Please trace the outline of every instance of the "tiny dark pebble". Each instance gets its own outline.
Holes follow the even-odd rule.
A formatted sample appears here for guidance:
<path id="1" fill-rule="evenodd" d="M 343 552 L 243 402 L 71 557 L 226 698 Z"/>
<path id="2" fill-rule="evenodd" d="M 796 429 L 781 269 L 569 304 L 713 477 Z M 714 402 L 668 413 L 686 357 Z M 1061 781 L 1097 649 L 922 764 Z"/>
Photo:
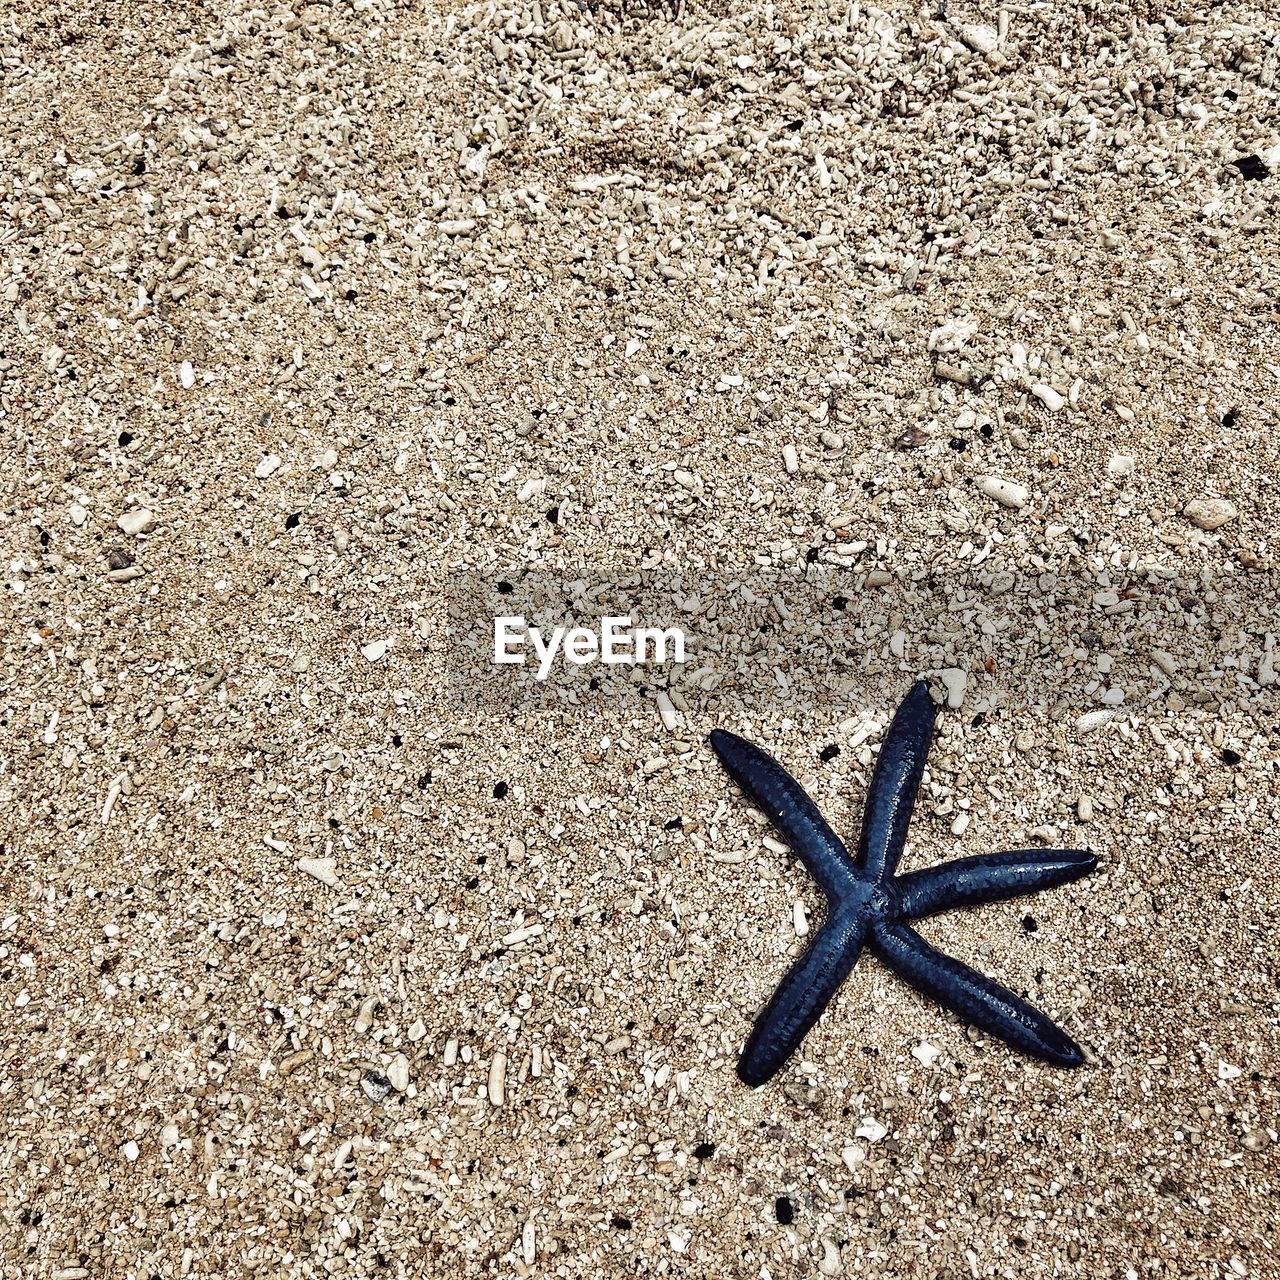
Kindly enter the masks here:
<path id="1" fill-rule="evenodd" d="M 1249 154 L 1240 157 L 1230 162 L 1240 173 L 1243 178 L 1248 181 L 1261 181 L 1270 176 L 1270 168 L 1255 154 Z"/>
<path id="2" fill-rule="evenodd" d="M 505 781 L 499 781 L 493 788 L 493 796 L 497 799 L 504 799 L 507 795 L 509 791 L 509 784 Z"/>
<path id="3" fill-rule="evenodd" d="M 847 606 L 849 602 L 848 598 L 837 594 L 832 601 L 832 607 L 838 611 L 843 611 Z"/>
<path id="4" fill-rule="evenodd" d="M 668 820 L 664 825 L 664 829 L 670 831 L 680 829 L 683 825 L 683 818 L 679 817 L 675 817 Z"/>
<path id="5" fill-rule="evenodd" d="M 289 515 L 285 521 L 285 526 L 286 530 L 291 530 L 295 528 L 300 524 L 301 518 L 301 512 L 296 512 Z"/>
<path id="6" fill-rule="evenodd" d="M 558 524 L 560 516 L 560 511 L 559 507 L 551 507 L 546 513 L 546 519 L 553 524 Z"/>
<path id="7" fill-rule="evenodd" d="M 1027 915 L 1022 918 L 1022 927 L 1025 933 L 1035 933 L 1038 929 L 1038 924 L 1034 917 Z"/>
<path id="8" fill-rule="evenodd" d="M 836 758 L 840 753 L 840 747 L 836 744 L 828 744 L 820 750 L 820 759 L 826 763 Z"/>
<path id="9" fill-rule="evenodd" d="M 426 790 L 432 781 L 432 773 L 428 770 L 419 776 L 417 783 L 418 790 Z"/>
<path id="10" fill-rule="evenodd" d="M 1240 763 L 1242 758 L 1240 754 L 1233 749 L 1224 747 L 1221 751 L 1221 759 L 1228 765 L 1234 766 Z"/>
<path id="11" fill-rule="evenodd" d="M 778 1222 L 783 1225 L 789 1225 L 794 1220 L 794 1207 L 789 1198 L 782 1196 L 776 1198 L 775 1209 Z"/>
<path id="12" fill-rule="evenodd" d="M 133 562 L 131 556 L 123 548 L 113 547 L 107 552 L 107 563 L 110 570 L 117 570 L 127 568 L 131 566 Z"/>
<path id="13" fill-rule="evenodd" d="M 514 587 L 509 581 L 503 580 L 498 582 L 497 587 L 498 593 L 504 595 L 513 593 Z"/>
<path id="14" fill-rule="evenodd" d="M 703 1160 L 709 1159 L 714 1156 L 716 1149 L 716 1144 L 704 1141 L 696 1146 L 693 1151 L 693 1154 L 696 1159 Z"/>
<path id="15" fill-rule="evenodd" d="M 1239 411 L 1233 408 L 1227 411 L 1222 418 L 1222 425 L 1229 430 L 1234 429 L 1238 421 Z"/>
<path id="16" fill-rule="evenodd" d="M 629 1230 L 633 1227 L 630 1219 L 624 1216 L 616 1214 L 612 1216 L 611 1223 L 614 1228 L 620 1230 Z"/>

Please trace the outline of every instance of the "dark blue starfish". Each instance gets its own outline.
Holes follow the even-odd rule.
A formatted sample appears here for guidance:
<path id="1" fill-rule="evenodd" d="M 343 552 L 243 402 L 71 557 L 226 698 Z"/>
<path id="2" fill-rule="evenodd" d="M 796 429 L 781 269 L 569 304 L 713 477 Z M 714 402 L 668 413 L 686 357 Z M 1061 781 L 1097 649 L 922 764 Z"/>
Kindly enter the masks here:
<path id="1" fill-rule="evenodd" d="M 1084 1061 L 1080 1048 L 1052 1022 L 1013 993 L 926 943 L 906 922 L 950 908 L 997 901 L 1072 881 L 1093 871 L 1098 861 L 1088 850 L 1030 850 L 975 856 L 900 876 L 895 876 L 933 734 L 934 707 L 925 683 L 917 682 L 899 707 L 885 737 L 871 778 L 856 859 L 851 856 L 802 787 L 777 761 L 749 741 L 723 730 L 713 730 L 709 741 L 728 773 L 780 832 L 827 895 L 827 922 L 781 983 L 757 1019 L 738 1064 L 738 1076 L 752 1088 L 766 1083 L 794 1052 L 852 968 L 864 944 L 916 988 L 1023 1053 L 1060 1066 L 1078 1066 Z"/>

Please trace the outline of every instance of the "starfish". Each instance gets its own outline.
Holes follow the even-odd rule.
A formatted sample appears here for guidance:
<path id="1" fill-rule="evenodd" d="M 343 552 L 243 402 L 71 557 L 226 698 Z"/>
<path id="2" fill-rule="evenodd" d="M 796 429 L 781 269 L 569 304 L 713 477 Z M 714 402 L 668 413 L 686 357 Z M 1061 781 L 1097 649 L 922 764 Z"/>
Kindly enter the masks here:
<path id="1" fill-rule="evenodd" d="M 929 945 L 907 922 L 952 908 L 1002 900 L 1073 881 L 1095 869 L 1098 860 L 1089 850 L 1027 850 L 974 856 L 903 875 L 896 875 L 933 733 L 934 707 L 924 681 L 915 683 L 891 721 L 871 777 L 856 857 L 851 856 L 799 783 L 770 755 L 746 739 L 720 729 L 710 733 L 710 744 L 731 777 L 781 833 L 827 896 L 827 921 L 759 1014 L 736 1068 L 743 1083 L 756 1088 L 772 1078 L 800 1044 L 853 967 L 864 945 L 917 989 L 1023 1053 L 1066 1068 L 1082 1064 L 1081 1048 L 1049 1019 L 1006 988 Z"/>

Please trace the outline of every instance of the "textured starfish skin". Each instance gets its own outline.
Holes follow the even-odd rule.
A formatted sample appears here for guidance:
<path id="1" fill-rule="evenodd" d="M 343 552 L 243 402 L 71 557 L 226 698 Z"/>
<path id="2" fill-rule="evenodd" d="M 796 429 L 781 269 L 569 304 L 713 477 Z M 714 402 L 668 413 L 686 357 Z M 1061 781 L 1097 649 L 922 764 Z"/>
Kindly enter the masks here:
<path id="1" fill-rule="evenodd" d="M 1097 858 L 1087 850 L 1028 850 L 976 856 L 900 876 L 895 876 L 933 734 L 934 709 L 925 684 L 917 681 L 900 706 L 888 730 L 869 784 L 862 832 L 853 858 L 797 781 L 773 758 L 749 741 L 723 730 L 712 731 L 710 744 L 731 777 L 781 833 L 828 898 L 828 920 L 773 994 L 753 1026 L 738 1065 L 738 1076 L 752 1088 L 766 1083 L 790 1057 L 850 972 L 864 945 L 922 992 L 1023 1053 L 1059 1066 L 1075 1067 L 1084 1062 L 1080 1048 L 1050 1020 L 1007 989 L 930 946 L 907 922 L 951 908 L 1002 900 L 1073 881 L 1096 868 Z"/>

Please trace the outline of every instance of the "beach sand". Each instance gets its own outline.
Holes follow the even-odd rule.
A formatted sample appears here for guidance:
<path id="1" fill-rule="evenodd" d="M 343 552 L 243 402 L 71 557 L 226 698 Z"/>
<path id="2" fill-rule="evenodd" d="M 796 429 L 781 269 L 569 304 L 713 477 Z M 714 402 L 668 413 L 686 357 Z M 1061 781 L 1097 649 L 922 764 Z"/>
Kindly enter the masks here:
<path id="1" fill-rule="evenodd" d="M 481 1276 L 1268 1277 L 1277 1269 L 1277 595 L 1280 151 L 1274 14 L 1252 5 L 774 6 L 358 3 L 172 6 L 7 3 L 0 13 L 0 407 L 4 670 L 0 703 L 0 1273 L 6 1277 Z M 1087 1050 L 1076 1072 L 1034 1064 L 925 1000 L 867 955 L 781 1075 L 753 1092 L 733 1072 L 753 1016 L 822 919 L 821 894 L 732 785 L 705 743 L 715 726 L 743 732 L 784 762 L 852 839 L 884 724 L 920 674 L 941 705 L 904 869 L 1000 848 L 1091 847 L 1100 869 L 1071 886 L 926 922 L 928 939 L 1030 998 Z M 482 637 L 507 596 L 580 615 L 633 589 L 691 640 L 684 665 L 558 669 L 547 683 L 486 660 Z"/>

